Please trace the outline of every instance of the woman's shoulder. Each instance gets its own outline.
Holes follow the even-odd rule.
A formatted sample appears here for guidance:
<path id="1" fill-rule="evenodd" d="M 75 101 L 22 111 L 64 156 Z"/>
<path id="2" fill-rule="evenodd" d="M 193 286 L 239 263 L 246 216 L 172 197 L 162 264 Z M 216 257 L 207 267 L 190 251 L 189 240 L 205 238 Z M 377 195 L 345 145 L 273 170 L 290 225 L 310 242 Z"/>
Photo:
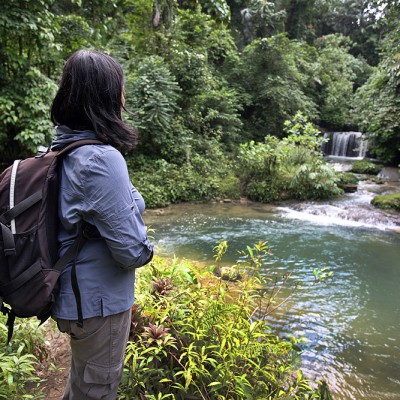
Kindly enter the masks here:
<path id="1" fill-rule="evenodd" d="M 86 181 L 90 178 L 87 177 L 102 176 L 124 176 L 128 175 L 126 162 L 122 154 L 112 146 L 107 144 L 101 145 L 85 145 L 73 150 L 67 157 L 63 163 L 67 174 L 73 174 L 77 179 Z"/>
<path id="2" fill-rule="evenodd" d="M 124 157 L 122 155 L 117 149 L 112 146 L 108 144 L 89 144 L 80 147 L 76 149 L 70 154 L 72 158 L 78 158 L 82 161 L 86 161 L 88 164 L 102 162 L 102 163 L 113 162 L 121 162 L 125 163 Z"/>

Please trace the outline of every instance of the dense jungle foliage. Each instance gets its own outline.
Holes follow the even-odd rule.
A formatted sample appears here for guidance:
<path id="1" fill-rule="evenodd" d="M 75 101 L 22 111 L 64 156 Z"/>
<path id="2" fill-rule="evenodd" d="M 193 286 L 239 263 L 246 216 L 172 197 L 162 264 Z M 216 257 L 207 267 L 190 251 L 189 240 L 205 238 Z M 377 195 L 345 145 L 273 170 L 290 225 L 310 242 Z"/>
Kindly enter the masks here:
<path id="1" fill-rule="evenodd" d="M 72 51 L 81 48 L 95 48 L 111 54 L 123 64 L 127 79 L 126 90 L 127 107 L 133 112 L 125 116 L 140 130 L 140 143 L 136 150 L 127 156 L 133 181 L 143 193 L 148 207 L 163 206 L 180 201 L 246 196 L 256 200 L 270 201 L 288 198 L 319 198 L 332 196 L 340 192 L 337 186 L 338 177 L 326 167 L 316 147 L 324 130 L 361 130 L 369 136 L 370 152 L 384 163 L 396 165 L 400 162 L 400 54 L 400 4 L 390 0 L 133 0 L 3 0 L 0 19 L 0 145 L 2 168 L 18 156 L 30 155 L 42 144 L 48 144 L 54 134 L 49 118 L 49 108 L 64 61 Z"/>

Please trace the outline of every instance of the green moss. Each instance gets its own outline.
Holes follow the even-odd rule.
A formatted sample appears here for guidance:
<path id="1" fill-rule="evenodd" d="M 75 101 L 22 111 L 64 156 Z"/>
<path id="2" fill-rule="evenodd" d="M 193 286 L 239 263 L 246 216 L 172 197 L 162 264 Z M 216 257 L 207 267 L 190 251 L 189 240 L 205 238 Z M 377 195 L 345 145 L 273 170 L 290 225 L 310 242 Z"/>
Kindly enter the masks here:
<path id="1" fill-rule="evenodd" d="M 356 192 L 358 188 L 358 185 L 359 179 L 355 174 L 351 173 L 340 173 L 339 176 L 339 180 L 337 184 L 337 186 L 346 192 L 351 193 Z"/>
<path id="2" fill-rule="evenodd" d="M 372 204 L 378 208 L 383 209 L 391 209 L 395 210 L 400 211 L 400 194 L 394 194 L 390 195 L 380 195 L 375 197 L 371 202 L 371 204 Z"/>
<path id="3" fill-rule="evenodd" d="M 338 186 L 345 185 L 357 185 L 359 181 L 359 178 L 355 175 L 352 173 L 346 173 L 344 172 L 339 174 L 339 179 Z"/>
<path id="4" fill-rule="evenodd" d="M 361 160 L 358 160 L 353 163 L 352 167 L 351 172 L 355 173 L 376 175 L 381 171 L 382 167 L 382 165 L 374 163 L 365 159 Z"/>

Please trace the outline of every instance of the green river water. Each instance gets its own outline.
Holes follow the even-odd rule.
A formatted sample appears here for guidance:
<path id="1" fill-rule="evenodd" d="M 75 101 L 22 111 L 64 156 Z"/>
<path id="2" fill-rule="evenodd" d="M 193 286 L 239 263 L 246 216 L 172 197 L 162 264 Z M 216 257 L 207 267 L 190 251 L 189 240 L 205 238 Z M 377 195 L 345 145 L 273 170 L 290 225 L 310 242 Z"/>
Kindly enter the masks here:
<path id="1" fill-rule="evenodd" d="M 346 198 L 341 203 L 297 205 L 280 208 L 256 204 L 230 204 L 178 205 L 159 211 L 146 211 L 145 222 L 155 229 L 154 239 L 157 244 L 158 254 L 172 255 L 212 263 L 213 248 L 217 242 L 223 239 L 228 241 L 229 249 L 224 262 L 228 264 L 238 259 L 238 251 L 261 240 L 267 241 L 272 252 L 265 269 L 266 274 L 282 274 L 292 271 L 294 280 L 302 282 L 302 286 L 289 301 L 270 318 L 269 323 L 282 337 L 289 333 L 306 338 L 302 355 L 302 369 L 310 378 L 327 379 L 336 400 L 369 400 L 400 399 L 400 221 L 377 215 L 375 219 L 371 210 L 360 209 L 355 198 Z M 327 267 L 335 274 L 328 283 L 313 285 L 313 269 Z"/>

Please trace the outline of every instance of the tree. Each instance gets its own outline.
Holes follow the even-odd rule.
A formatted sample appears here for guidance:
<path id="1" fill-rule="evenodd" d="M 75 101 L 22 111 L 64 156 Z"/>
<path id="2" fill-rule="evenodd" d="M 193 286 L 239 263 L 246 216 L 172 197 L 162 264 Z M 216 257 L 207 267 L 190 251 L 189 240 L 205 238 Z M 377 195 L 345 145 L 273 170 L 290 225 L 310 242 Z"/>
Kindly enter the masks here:
<path id="1" fill-rule="evenodd" d="M 47 73 L 52 72 L 54 64 L 53 51 L 59 47 L 54 39 L 58 32 L 58 26 L 54 22 L 54 14 L 49 10 L 53 0 L 40 0 L 33 2 L 26 0 L 11 0 L 3 3 L 0 19 L 0 149 L 5 155 L 3 161 L 8 162 L 19 155 L 34 152 L 39 144 L 44 144 L 49 139 L 51 126 L 48 116 L 48 107 L 56 86 L 54 82 L 47 77 Z"/>
<path id="2" fill-rule="evenodd" d="M 326 13 L 320 17 L 320 30 L 319 35 L 333 34 L 338 33 L 347 36 L 351 39 L 352 45 L 350 49 L 351 54 L 357 56 L 362 55 L 371 65 L 376 65 L 379 59 L 380 41 L 384 25 L 384 21 L 382 13 L 381 0 L 334 0 L 331 1 Z"/>
<path id="3" fill-rule="evenodd" d="M 283 4 L 285 4 L 285 8 L 287 11 L 286 28 L 289 38 L 294 39 L 304 39 L 307 31 L 307 27 L 315 25 L 315 12 L 318 2 L 314 0 L 290 0 L 288 1 L 283 1 Z"/>
<path id="4" fill-rule="evenodd" d="M 388 9 L 388 32 L 383 43 L 383 58 L 366 84 L 357 91 L 355 113 L 357 115 L 360 128 L 369 135 L 371 151 L 379 158 L 385 162 L 396 164 L 400 163 L 400 121 L 398 117 L 400 109 L 400 5 L 396 4 Z"/>
<path id="5" fill-rule="evenodd" d="M 284 20 L 286 16 L 286 12 L 284 10 L 278 11 L 274 3 L 266 0 L 250 0 L 247 8 L 246 8 L 241 11 L 243 32 L 244 39 L 246 44 L 257 38 L 263 38 L 271 36 L 275 34 L 283 32 Z"/>
<path id="6" fill-rule="evenodd" d="M 314 77 L 316 93 L 316 101 L 319 105 L 320 113 L 320 123 L 332 129 L 342 129 L 345 127 L 350 128 L 355 125 L 350 111 L 352 107 L 355 88 L 362 85 L 366 80 L 371 71 L 370 68 L 363 59 L 357 58 L 350 54 L 351 40 L 347 37 L 339 34 L 322 36 L 316 40 L 316 46 L 318 53 L 318 57 L 317 61 L 314 65 Z"/>
<path id="7" fill-rule="evenodd" d="M 243 93 L 247 94 L 243 115 L 246 131 L 251 133 L 253 138 L 260 140 L 268 134 L 282 135 L 283 120 L 289 119 L 299 110 L 315 119 L 318 115 L 317 106 L 309 92 L 311 69 L 316 54 L 307 44 L 289 40 L 285 35 L 277 35 L 270 38 L 259 39 L 254 41 L 249 45 L 245 47 L 239 64 L 232 72 L 231 80 L 236 80 L 240 86 Z"/>
<path id="8" fill-rule="evenodd" d="M 180 136 L 177 131 L 179 106 L 177 104 L 180 92 L 180 88 L 162 58 L 157 56 L 151 56 L 146 58 L 134 65 L 134 70 L 127 75 L 126 93 L 130 94 L 127 98 L 127 105 L 134 113 L 133 119 L 140 132 L 140 150 L 144 153 L 150 156 L 166 158 L 168 160 L 175 159 L 175 161 L 181 156 L 182 144 L 186 141 L 181 128 L 179 130 Z"/>

